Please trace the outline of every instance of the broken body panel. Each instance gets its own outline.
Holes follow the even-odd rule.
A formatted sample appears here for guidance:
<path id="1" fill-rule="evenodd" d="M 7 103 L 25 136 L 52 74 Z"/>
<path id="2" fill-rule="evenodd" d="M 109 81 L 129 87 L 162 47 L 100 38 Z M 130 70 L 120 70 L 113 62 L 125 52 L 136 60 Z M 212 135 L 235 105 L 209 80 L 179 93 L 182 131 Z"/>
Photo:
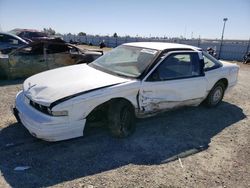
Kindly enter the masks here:
<path id="1" fill-rule="evenodd" d="M 21 121 L 31 134 L 39 138 L 50 141 L 57 141 L 82 136 L 87 117 L 95 108 L 112 100 L 120 98 L 125 99 L 133 105 L 136 117 L 140 118 L 149 116 L 171 109 L 183 106 L 197 106 L 206 98 L 209 92 L 220 79 L 225 79 L 229 82 L 226 91 L 236 84 L 239 67 L 233 64 L 223 63 L 221 67 L 198 74 L 192 77 L 158 81 L 148 79 L 157 67 L 162 64 L 161 62 L 169 56 L 163 58 L 163 60 L 157 61 L 153 69 L 142 79 L 132 78 L 128 78 L 112 75 L 89 66 L 90 65 L 77 65 L 53 70 L 33 76 L 28 79 L 24 82 L 24 90 L 17 94 L 16 101 L 16 108 L 19 113 Z M 54 116 L 50 114 L 46 114 L 43 110 L 59 113 L 68 112 L 66 116 Z M 37 107 L 30 105 L 31 101 L 35 103 Z M 195 53 L 200 57 L 200 52 L 196 51 Z M 67 71 L 67 76 L 64 75 Z"/>
<path id="2" fill-rule="evenodd" d="M 2 55 L 0 58 L 0 67 L 3 73 L 1 76 L 10 79 L 23 78 L 31 76 L 37 73 L 56 68 L 64 66 L 77 64 L 80 63 L 89 63 L 93 61 L 97 58 L 103 54 L 101 52 L 91 51 L 84 51 L 72 45 L 67 44 L 63 42 L 53 42 L 53 40 L 45 41 L 39 41 L 31 43 L 23 47 L 18 49 L 7 55 L 3 57 Z"/>

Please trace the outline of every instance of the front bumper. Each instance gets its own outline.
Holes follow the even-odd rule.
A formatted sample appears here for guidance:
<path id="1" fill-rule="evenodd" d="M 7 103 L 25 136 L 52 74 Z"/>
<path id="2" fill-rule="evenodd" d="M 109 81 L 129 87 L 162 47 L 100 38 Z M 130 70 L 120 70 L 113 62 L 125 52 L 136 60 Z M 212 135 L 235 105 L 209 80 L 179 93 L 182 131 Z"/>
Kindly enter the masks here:
<path id="1" fill-rule="evenodd" d="M 13 113 L 18 121 L 20 121 L 28 130 L 32 135 L 38 138 L 48 141 L 57 141 L 69 139 L 81 136 L 83 136 L 83 132 L 86 121 L 86 119 L 76 120 L 72 120 L 67 116 L 56 117 L 47 115 L 37 110 L 31 106 L 29 104 L 26 100 L 23 92 L 19 92 L 16 97 L 16 102 L 13 108 Z"/>

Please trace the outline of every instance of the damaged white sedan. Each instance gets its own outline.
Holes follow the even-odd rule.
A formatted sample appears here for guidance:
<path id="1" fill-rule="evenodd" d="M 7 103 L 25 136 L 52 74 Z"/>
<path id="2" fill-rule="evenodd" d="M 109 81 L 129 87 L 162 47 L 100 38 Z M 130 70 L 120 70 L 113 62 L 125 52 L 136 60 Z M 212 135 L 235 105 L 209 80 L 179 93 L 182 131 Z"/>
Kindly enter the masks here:
<path id="1" fill-rule="evenodd" d="M 117 137 L 125 137 L 131 134 L 135 129 L 135 118 L 147 117 L 173 108 L 184 106 L 197 106 L 203 101 L 210 107 L 218 105 L 221 101 L 225 92 L 236 85 L 239 67 L 234 64 L 219 61 L 196 47 L 185 45 L 169 43 L 145 42 L 123 44 L 116 48 L 89 64 L 75 65 L 43 72 L 26 79 L 23 85 L 23 90 L 18 93 L 13 111 L 16 117 L 29 131 L 35 137 L 49 141 L 58 141 L 83 136 L 84 128 L 87 122 L 100 119 L 105 120 L 112 134 Z"/>

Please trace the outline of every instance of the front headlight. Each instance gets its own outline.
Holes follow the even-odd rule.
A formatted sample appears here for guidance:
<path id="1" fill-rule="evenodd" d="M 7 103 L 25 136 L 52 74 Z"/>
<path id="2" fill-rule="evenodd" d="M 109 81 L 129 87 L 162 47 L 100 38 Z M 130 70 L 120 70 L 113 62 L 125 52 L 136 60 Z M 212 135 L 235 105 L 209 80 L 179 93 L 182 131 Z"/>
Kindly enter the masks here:
<path id="1" fill-rule="evenodd" d="M 68 116 L 68 111 L 51 111 L 48 113 L 50 113 L 54 116 Z"/>

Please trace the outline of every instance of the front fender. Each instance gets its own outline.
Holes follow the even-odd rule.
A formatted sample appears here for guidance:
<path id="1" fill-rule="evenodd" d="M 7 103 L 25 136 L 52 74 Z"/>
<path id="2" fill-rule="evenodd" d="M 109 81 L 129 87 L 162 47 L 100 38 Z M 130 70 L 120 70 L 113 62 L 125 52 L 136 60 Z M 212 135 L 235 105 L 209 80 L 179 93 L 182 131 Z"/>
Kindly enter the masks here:
<path id="1" fill-rule="evenodd" d="M 110 88 L 105 88 L 91 92 L 72 98 L 57 105 L 53 107 L 53 110 L 68 110 L 69 112 L 70 119 L 77 120 L 79 120 L 85 118 L 98 106 L 105 103 L 110 100 L 116 98 L 123 98 L 131 102 L 131 103 L 136 109 L 138 108 L 137 97 L 138 92 L 140 87 L 140 82 L 134 82 L 133 84 L 129 83 L 131 84 L 126 83 L 115 86 L 109 87 Z"/>

